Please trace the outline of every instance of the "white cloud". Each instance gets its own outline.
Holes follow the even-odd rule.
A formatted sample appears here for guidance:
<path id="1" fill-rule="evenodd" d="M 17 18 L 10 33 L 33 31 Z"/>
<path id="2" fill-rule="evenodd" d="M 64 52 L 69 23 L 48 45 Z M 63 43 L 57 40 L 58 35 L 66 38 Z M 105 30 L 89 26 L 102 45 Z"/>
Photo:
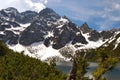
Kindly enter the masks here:
<path id="1" fill-rule="evenodd" d="M 118 9 L 120 9 L 120 4 L 116 3 L 118 4 L 115 4 L 115 8 Z"/>
<path id="2" fill-rule="evenodd" d="M 47 4 L 48 2 L 48 0 L 45 0 L 44 3 Z"/>
<path id="3" fill-rule="evenodd" d="M 9 7 L 13 7 L 17 8 L 20 12 L 22 12 L 26 10 L 31 10 L 39 12 L 40 11 L 46 7 L 43 5 L 47 3 L 47 0 L 39 1 L 40 2 L 35 2 L 31 0 L 7 0 L 3 1 L 5 0 L 0 0 L 1 6 L 0 4 L 0 9 L 4 9 Z"/>
<path id="4" fill-rule="evenodd" d="M 46 7 L 42 4 L 44 3 L 38 2 L 40 3 L 36 2 L 32 2 L 31 0 L 25 0 L 25 1 L 28 5 L 29 7 L 34 9 L 39 12 L 40 11 Z"/>
<path id="5" fill-rule="evenodd" d="M 40 0 L 40 2 L 44 2 L 42 3 L 46 4 L 48 3 L 48 0 Z"/>

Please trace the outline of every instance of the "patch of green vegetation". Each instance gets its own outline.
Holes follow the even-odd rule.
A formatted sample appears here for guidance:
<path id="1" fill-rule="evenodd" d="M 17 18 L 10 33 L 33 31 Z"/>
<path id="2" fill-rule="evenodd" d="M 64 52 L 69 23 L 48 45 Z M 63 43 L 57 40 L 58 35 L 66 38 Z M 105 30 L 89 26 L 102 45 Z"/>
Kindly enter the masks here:
<path id="1" fill-rule="evenodd" d="M 66 74 L 64 74 L 60 71 L 55 69 L 55 67 L 53 66 L 48 65 L 48 64 L 41 61 L 37 59 L 31 58 L 28 56 L 26 56 L 21 53 L 22 54 L 13 51 L 9 49 L 1 42 L 0 43 L 0 80 L 65 80 L 66 78 Z"/>
<path id="2" fill-rule="evenodd" d="M 94 80 L 104 80 L 106 79 L 101 77 L 104 77 L 101 75 L 103 75 L 107 72 L 111 70 L 115 67 L 118 62 L 118 58 L 112 57 L 114 56 L 109 55 L 109 53 L 107 53 L 107 51 L 103 48 L 102 48 L 97 51 L 98 53 L 97 52 L 98 59 L 97 60 L 98 64 L 98 68 L 93 72 Z"/>

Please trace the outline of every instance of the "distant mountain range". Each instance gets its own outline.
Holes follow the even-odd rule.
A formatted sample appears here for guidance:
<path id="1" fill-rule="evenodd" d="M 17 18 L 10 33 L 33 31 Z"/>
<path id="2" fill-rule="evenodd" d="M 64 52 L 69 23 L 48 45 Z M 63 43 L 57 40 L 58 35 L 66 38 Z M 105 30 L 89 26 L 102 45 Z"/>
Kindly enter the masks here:
<path id="1" fill-rule="evenodd" d="M 95 49 L 97 48 L 104 47 L 114 51 L 114 50 L 117 51 L 118 54 L 120 54 L 119 49 L 120 51 L 120 29 L 114 29 L 106 31 L 98 31 L 91 29 L 87 23 L 85 23 L 81 26 L 78 26 L 65 16 L 61 16 L 59 15 L 51 9 L 50 8 L 46 8 L 39 12 L 39 13 L 32 11 L 26 11 L 21 13 L 16 9 L 12 7 L 10 7 L 6 9 L 2 9 L 0 12 L 0 40 L 1 40 L 8 45 L 9 48 L 14 50 L 15 51 L 21 52 L 32 57 L 39 58 L 37 59 L 46 60 L 47 58 L 54 57 L 59 57 L 64 58 L 59 52 L 60 49 L 68 45 L 72 46 L 75 49 Z"/>

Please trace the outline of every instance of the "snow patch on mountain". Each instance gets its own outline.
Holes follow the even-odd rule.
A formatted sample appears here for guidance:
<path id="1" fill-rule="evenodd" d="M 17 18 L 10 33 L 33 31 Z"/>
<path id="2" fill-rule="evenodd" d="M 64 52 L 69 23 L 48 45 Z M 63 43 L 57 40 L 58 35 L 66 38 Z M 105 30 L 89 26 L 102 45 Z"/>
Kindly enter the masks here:
<path id="1" fill-rule="evenodd" d="M 120 32 L 120 31 L 114 33 L 116 34 L 112 37 L 111 36 L 110 40 L 107 42 L 110 43 L 114 40 L 117 38 L 116 37 Z"/>
<path id="2" fill-rule="evenodd" d="M 1 25 L 9 25 L 9 23 L 8 22 L 5 22 L 1 23 Z"/>
<path id="3" fill-rule="evenodd" d="M 117 47 L 120 42 L 120 37 L 116 40 L 115 44 L 115 48 L 114 46 L 113 50 L 117 48 Z"/>
<path id="4" fill-rule="evenodd" d="M 55 36 L 53 35 L 54 33 L 49 31 L 48 30 L 47 35 L 44 36 L 44 38 L 53 37 Z"/>
<path id="5" fill-rule="evenodd" d="M 55 23 L 60 25 L 56 27 L 58 28 L 62 28 L 63 26 L 64 25 L 70 22 L 66 19 L 62 17 Z"/>
<path id="6" fill-rule="evenodd" d="M 60 54 L 59 50 L 56 50 L 51 47 L 53 46 L 46 47 L 43 43 L 39 42 L 35 42 L 37 43 L 34 43 L 29 46 L 24 46 L 18 43 L 17 45 L 11 45 L 7 44 L 9 48 L 17 52 L 24 53 L 24 54 L 34 58 L 40 59 L 40 60 L 44 61 L 51 57 L 56 57 L 65 58 Z"/>
<path id="7" fill-rule="evenodd" d="M 117 40 L 117 43 L 120 43 L 120 36 Z"/>
<path id="8" fill-rule="evenodd" d="M 56 28 L 62 28 L 63 26 L 64 25 L 60 25 Z"/>
<path id="9" fill-rule="evenodd" d="M 18 52 L 22 53 L 20 52 L 25 51 L 25 47 L 18 43 L 18 44 L 15 45 L 11 45 L 7 44 L 9 48 L 17 52 Z"/>
<path id="10" fill-rule="evenodd" d="M 0 34 L 4 35 L 4 31 L 0 31 Z"/>
<path id="11" fill-rule="evenodd" d="M 20 26 L 26 28 L 31 25 L 31 23 L 28 23 L 24 24 L 20 24 Z"/>
<path id="12" fill-rule="evenodd" d="M 15 34 L 19 34 L 18 35 L 23 31 L 29 26 L 30 26 L 31 23 L 27 23 L 25 24 L 20 24 L 20 26 L 15 27 L 11 26 L 11 28 L 7 28 L 4 30 L 8 30 L 11 31 Z"/>
<path id="13" fill-rule="evenodd" d="M 99 47 L 106 42 L 107 42 L 107 40 L 103 41 L 102 38 L 95 42 L 96 41 L 90 41 L 87 39 L 91 36 L 89 36 L 89 33 L 87 33 L 83 34 L 82 30 L 81 33 L 85 38 L 88 43 L 89 44 L 85 44 L 81 47 L 79 48 L 82 49 L 88 49 L 93 48 L 94 49 Z M 81 45 L 81 44 L 80 43 L 80 45 Z"/>
<path id="14" fill-rule="evenodd" d="M 37 46 L 32 47 L 33 50 L 38 49 L 37 53 L 35 53 L 39 56 L 37 57 L 40 57 L 41 60 L 46 60 L 48 58 L 57 56 L 62 57 L 58 50 L 53 49 L 52 46 L 46 47 L 44 47 L 46 46 L 42 44 Z"/>
<path id="15" fill-rule="evenodd" d="M 62 17 L 57 21 L 60 22 L 67 23 L 70 22 L 66 19 Z"/>

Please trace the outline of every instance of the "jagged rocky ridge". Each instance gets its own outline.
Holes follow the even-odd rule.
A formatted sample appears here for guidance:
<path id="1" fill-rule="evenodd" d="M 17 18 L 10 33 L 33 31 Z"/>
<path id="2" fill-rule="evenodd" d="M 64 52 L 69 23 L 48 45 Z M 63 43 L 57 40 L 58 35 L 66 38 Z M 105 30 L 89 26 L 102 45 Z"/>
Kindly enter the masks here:
<path id="1" fill-rule="evenodd" d="M 63 17 L 59 15 L 51 9 L 50 8 L 46 8 L 39 12 L 39 13 L 32 11 L 26 11 L 21 13 L 17 11 L 18 10 L 12 7 L 10 7 L 6 9 L 2 9 L 0 12 L 0 40 L 1 40 L 5 43 L 12 49 L 16 49 L 17 52 L 18 51 L 25 52 L 26 54 L 31 55 L 35 57 L 40 54 L 40 50 L 42 50 L 43 46 L 45 48 L 55 49 L 54 51 L 56 52 L 60 49 L 67 45 L 72 45 L 75 49 L 92 48 L 97 48 L 101 46 L 110 40 L 114 37 L 120 34 L 120 30 L 118 29 L 111 30 L 107 31 L 101 31 L 99 32 L 90 28 L 87 23 L 85 23 L 80 27 L 75 24 L 71 21 L 65 16 L 63 16 Z M 120 41 L 119 37 L 117 37 L 118 39 L 118 43 L 119 45 Z M 17 50 L 18 49 L 16 48 L 22 48 L 19 50 Z M 27 50 L 27 51 L 24 50 L 28 49 Z M 37 54 L 37 55 L 35 54 L 36 52 Z M 48 53 L 51 54 L 53 53 Z M 44 49 L 46 50 L 48 49 Z M 42 48 L 41 47 L 42 45 Z"/>

